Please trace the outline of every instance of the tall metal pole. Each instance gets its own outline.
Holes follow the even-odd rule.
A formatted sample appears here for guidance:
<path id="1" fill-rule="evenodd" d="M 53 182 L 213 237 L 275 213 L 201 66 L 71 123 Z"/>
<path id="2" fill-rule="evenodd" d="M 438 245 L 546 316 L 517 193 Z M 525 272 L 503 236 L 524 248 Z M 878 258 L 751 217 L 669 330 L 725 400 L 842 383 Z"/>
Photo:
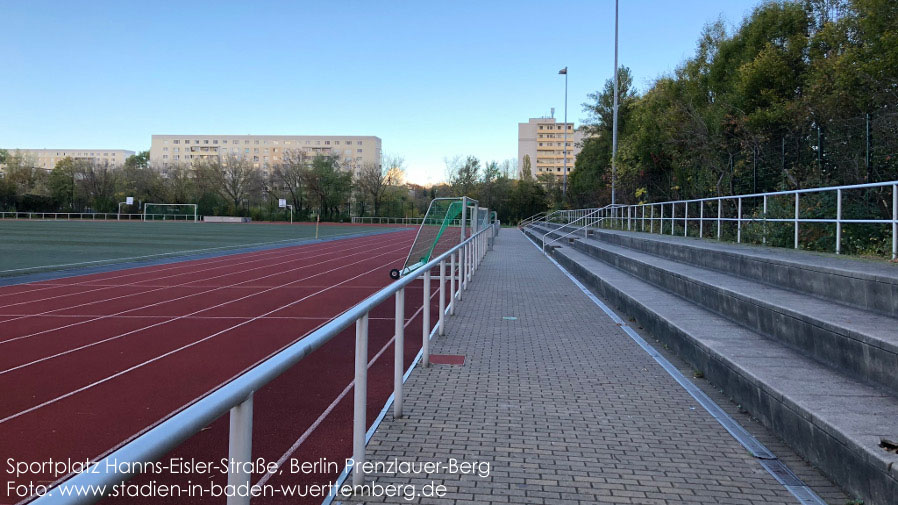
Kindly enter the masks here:
<path id="1" fill-rule="evenodd" d="M 564 136 L 563 165 L 563 198 L 566 198 L 567 175 L 568 171 L 567 164 L 567 132 L 568 128 L 567 121 L 568 76 L 567 68 L 566 66 L 564 70 L 565 80 L 565 98 L 564 105 L 565 109 L 564 116 Z"/>
<path id="2" fill-rule="evenodd" d="M 613 78 L 614 88 L 613 121 L 612 148 L 612 177 L 611 200 L 612 205 L 616 203 L 616 154 L 617 148 L 618 126 L 619 87 L 618 76 L 618 0 L 615 0 L 615 35 L 614 58 L 614 74 Z"/>

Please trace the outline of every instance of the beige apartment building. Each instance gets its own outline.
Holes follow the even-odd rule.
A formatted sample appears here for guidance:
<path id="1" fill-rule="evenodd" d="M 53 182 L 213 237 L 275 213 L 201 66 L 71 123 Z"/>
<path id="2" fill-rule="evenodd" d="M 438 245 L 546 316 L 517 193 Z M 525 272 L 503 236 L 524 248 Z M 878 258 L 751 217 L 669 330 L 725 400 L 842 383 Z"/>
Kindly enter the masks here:
<path id="1" fill-rule="evenodd" d="M 318 155 L 335 156 L 343 170 L 355 171 L 367 164 L 380 164 L 382 144 L 381 139 L 375 136 L 311 136 L 289 135 L 285 136 L 271 135 L 152 135 L 150 154 L 151 165 L 164 171 L 176 165 L 188 165 L 197 160 L 233 156 L 250 160 L 254 167 L 269 172 L 272 167 L 283 161 L 285 154 L 289 152 L 301 152 L 311 157 Z"/>
<path id="2" fill-rule="evenodd" d="M 34 167 L 41 168 L 49 172 L 55 167 L 57 163 L 67 157 L 77 160 L 87 161 L 95 164 L 116 167 L 122 166 L 127 158 L 135 154 L 134 151 L 115 149 L 6 149 L 11 156 L 19 156 L 23 158 Z"/>
<path id="3" fill-rule="evenodd" d="M 567 131 L 567 169 L 568 173 L 572 172 L 576 157 L 580 150 L 579 146 L 584 136 L 582 131 L 574 128 L 573 123 L 557 123 L 554 117 L 532 118 L 526 123 L 518 123 L 518 159 L 519 175 L 523 175 L 524 157 L 529 155 L 531 166 L 531 174 L 535 179 L 541 174 L 551 174 L 561 179 L 564 174 L 565 127 Z"/>

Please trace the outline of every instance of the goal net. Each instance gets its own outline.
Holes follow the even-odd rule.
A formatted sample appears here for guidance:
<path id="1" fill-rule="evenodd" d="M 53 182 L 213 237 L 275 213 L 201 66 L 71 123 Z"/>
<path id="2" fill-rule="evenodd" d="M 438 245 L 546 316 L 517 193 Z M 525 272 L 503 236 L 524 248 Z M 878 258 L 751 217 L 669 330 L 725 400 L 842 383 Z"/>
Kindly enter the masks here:
<path id="1" fill-rule="evenodd" d="M 393 270 L 390 275 L 395 279 L 407 274 L 426 264 L 441 248 L 441 239 L 448 238 L 442 242 L 446 249 L 452 245 L 456 244 L 457 240 L 453 241 L 445 232 L 451 228 L 458 230 L 461 225 L 462 209 L 464 204 L 462 198 L 438 198 L 432 200 L 419 228 L 406 260 L 402 268 Z"/>
<path id="2" fill-rule="evenodd" d="M 143 211 L 143 220 L 166 220 L 197 221 L 197 204 L 173 204 L 151 203 L 145 203 Z"/>

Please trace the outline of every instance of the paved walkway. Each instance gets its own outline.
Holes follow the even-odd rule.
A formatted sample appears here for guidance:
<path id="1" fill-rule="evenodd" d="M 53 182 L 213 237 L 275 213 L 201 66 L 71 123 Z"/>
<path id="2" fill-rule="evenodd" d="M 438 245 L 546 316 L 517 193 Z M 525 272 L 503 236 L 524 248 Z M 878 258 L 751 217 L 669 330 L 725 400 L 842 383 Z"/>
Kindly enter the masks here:
<path id="1" fill-rule="evenodd" d="M 395 421 L 389 413 L 368 446 L 369 461 L 440 462 L 444 467 L 428 473 L 399 474 L 389 468 L 368 475 L 367 483 L 413 485 L 419 494 L 431 483 L 447 486 L 443 498 L 367 497 L 366 502 L 458 504 L 627 503 L 718 503 L 741 504 L 797 503 L 796 499 L 781 485 L 643 350 L 631 340 L 517 230 L 505 229 L 481 267 L 460 306 L 461 313 L 448 321 L 446 337 L 435 337 L 432 353 L 466 355 L 465 366 L 434 365 L 431 370 L 415 369 L 406 385 L 406 418 Z M 483 462 L 480 475 L 464 474 L 445 467 L 453 458 L 461 462 Z"/>

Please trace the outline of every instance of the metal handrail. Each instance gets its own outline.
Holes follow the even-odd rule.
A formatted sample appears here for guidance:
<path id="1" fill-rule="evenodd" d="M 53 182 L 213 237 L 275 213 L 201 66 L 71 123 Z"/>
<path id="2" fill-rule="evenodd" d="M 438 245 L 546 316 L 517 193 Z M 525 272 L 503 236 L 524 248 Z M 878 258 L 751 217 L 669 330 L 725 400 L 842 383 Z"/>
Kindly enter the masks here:
<path id="1" fill-rule="evenodd" d="M 789 223 L 794 226 L 793 241 L 793 248 L 799 249 L 799 231 L 801 223 L 827 223 L 836 225 L 834 253 L 841 254 L 842 224 L 892 224 L 892 260 L 898 258 L 898 181 L 884 182 L 801 189 L 783 191 L 679 200 L 631 205 L 626 205 L 626 213 L 620 215 L 616 223 L 623 228 L 625 218 L 627 230 L 632 231 L 639 225 L 641 231 L 655 232 L 655 223 L 659 222 L 658 233 L 665 233 L 665 223 L 669 223 L 671 236 L 676 233 L 677 222 L 683 225 L 683 236 L 689 236 L 689 223 L 699 221 L 699 237 L 705 237 L 704 226 L 705 221 L 716 223 L 716 237 L 719 241 L 722 237 L 722 223 L 736 222 L 736 243 L 742 243 L 742 223 L 747 222 L 778 223 Z M 843 191 L 886 187 L 892 187 L 892 219 L 847 219 L 842 217 L 843 199 Z M 836 192 L 836 214 L 834 218 L 802 218 L 800 210 L 800 195 L 804 194 Z M 793 217 L 779 218 L 768 217 L 768 202 L 770 197 L 791 196 L 795 199 Z M 763 199 L 761 217 L 743 215 L 743 200 Z M 724 216 L 722 203 L 726 201 L 735 202 L 737 211 L 734 217 Z M 705 203 L 717 203 L 717 216 L 705 217 Z M 699 207 L 697 216 L 689 214 L 690 206 L 695 204 Z M 767 244 L 767 229 L 765 225 L 762 243 Z M 681 216 L 677 216 L 678 207 L 682 212 Z M 665 217 L 665 209 L 669 210 L 669 215 Z M 647 231 L 646 221 L 649 225 Z"/>
<path id="2" fill-rule="evenodd" d="M 51 212 L 23 211 L 4 211 L 0 213 L 0 219 L 18 219 L 41 220 L 91 220 L 96 221 L 101 220 L 105 221 L 116 220 L 142 220 L 146 217 L 150 217 L 149 221 L 157 220 L 159 217 L 177 221 L 184 220 L 194 220 L 194 214 L 167 214 L 151 213 L 147 214 L 137 213 L 95 213 L 91 212 L 75 213 Z"/>
<path id="3" fill-rule="evenodd" d="M 391 297 L 396 296 L 397 321 L 404 321 L 404 313 L 399 311 L 404 305 L 404 288 L 419 278 L 424 280 L 424 296 L 422 300 L 423 364 L 429 366 L 430 305 L 431 269 L 439 268 L 440 309 L 436 329 L 443 335 L 445 313 L 455 314 L 456 301 L 461 301 L 462 293 L 488 250 L 488 239 L 496 235 L 496 225 L 480 230 L 408 275 L 390 284 L 333 319 L 301 340 L 291 345 L 112 452 L 91 466 L 91 471 L 79 473 L 60 483 L 32 502 L 38 504 L 84 504 L 97 502 L 103 495 L 90 493 L 77 495 L 77 489 L 109 488 L 133 477 L 138 464 L 120 465 L 116 463 L 152 462 L 163 456 L 226 412 L 230 412 L 229 460 L 240 463 L 252 461 L 251 449 L 253 394 L 354 323 L 356 328 L 353 446 L 353 485 L 361 484 L 364 477 L 359 468 L 365 460 L 368 313 Z M 401 418 L 402 400 L 402 367 L 398 366 L 394 383 L 394 414 Z M 249 474 L 235 472 L 228 475 L 228 485 L 251 486 Z M 404 352 L 402 324 L 396 324 L 396 353 Z M 447 259 L 450 263 L 450 302 L 446 308 L 445 292 Z M 228 503 L 249 504 L 249 496 L 228 499 Z M 60 490 L 65 485 L 73 494 L 64 495 Z"/>
<path id="4" fill-rule="evenodd" d="M 119 220 L 120 218 L 128 220 L 141 220 L 142 214 L 95 213 L 90 212 L 76 213 L 52 212 L 22 211 L 5 211 L 0 213 L 0 219 L 27 219 L 50 220 L 71 220 L 75 219 L 80 220 Z"/>
<path id="5" fill-rule="evenodd" d="M 585 230 L 590 226 L 594 227 L 608 218 L 612 218 L 612 215 L 603 215 L 597 219 L 593 219 L 591 223 L 588 220 L 598 214 L 605 214 L 609 210 L 616 209 L 625 206 L 620 204 L 609 204 L 604 207 L 593 209 L 583 209 L 584 214 L 580 217 L 566 224 L 561 225 L 559 228 L 545 233 L 542 238 L 542 249 L 545 254 L 547 244 L 548 245 L 569 236 L 581 230 Z M 563 235 L 558 236 L 547 243 L 545 238 L 552 233 L 557 233 L 560 228 L 562 230 L 582 220 L 587 220 L 587 223 Z M 584 231 L 584 237 L 587 236 L 588 231 Z"/>
<path id="6" fill-rule="evenodd" d="M 547 215 L 547 211 L 543 211 L 528 217 L 521 221 L 517 227 L 522 228 Z"/>

